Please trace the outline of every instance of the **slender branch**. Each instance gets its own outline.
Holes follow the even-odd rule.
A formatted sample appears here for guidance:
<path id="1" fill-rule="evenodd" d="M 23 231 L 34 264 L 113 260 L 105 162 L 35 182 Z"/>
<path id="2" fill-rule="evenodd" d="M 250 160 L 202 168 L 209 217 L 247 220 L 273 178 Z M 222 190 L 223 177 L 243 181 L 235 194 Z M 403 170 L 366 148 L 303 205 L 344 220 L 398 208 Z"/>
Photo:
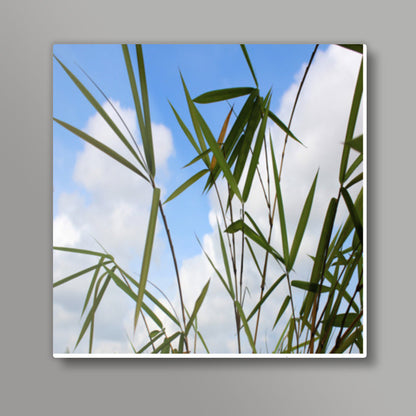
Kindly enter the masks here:
<path id="1" fill-rule="evenodd" d="M 292 110 L 288 125 L 288 129 L 290 129 L 297 103 L 307 74 L 314 58 L 316 52 L 319 46 L 317 43 L 313 51 L 298 89 L 297 93 Z M 277 201 L 277 195 L 275 195 L 272 209 L 270 214 L 270 205 L 269 208 L 269 220 L 270 224 L 269 233 L 267 241 L 269 245 L 270 244 L 273 228 L 274 218 L 276 209 Z M 260 300 L 262 299 L 264 294 L 265 280 L 267 271 L 269 252 L 266 252 L 265 257 L 262 280 L 261 287 Z M 279 178 L 281 178 L 282 171 L 283 167 L 283 162 L 285 154 L 286 145 L 288 140 L 288 134 L 286 134 L 281 160 L 279 171 Z M 255 327 L 254 345 L 256 341 L 259 323 L 261 310 L 261 306 L 260 306 L 257 313 L 256 328 Z M 296 321 L 295 324 L 296 327 Z"/>

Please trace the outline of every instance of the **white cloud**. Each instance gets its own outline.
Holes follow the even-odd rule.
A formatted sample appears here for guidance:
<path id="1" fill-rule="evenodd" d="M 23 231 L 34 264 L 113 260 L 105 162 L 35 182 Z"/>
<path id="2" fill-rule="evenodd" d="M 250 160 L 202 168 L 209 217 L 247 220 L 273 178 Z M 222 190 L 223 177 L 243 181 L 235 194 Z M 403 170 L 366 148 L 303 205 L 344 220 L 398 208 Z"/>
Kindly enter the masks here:
<path id="1" fill-rule="evenodd" d="M 73 175 L 74 180 L 85 192 L 64 193 L 59 196 L 57 214 L 54 219 L 54 245 L 82 248 L 102 251 L 94 239 L 104 246 L 116 259 L 119 264 L 129 270 L 133 264 L 134 270 L 139 270 L 139 259 L 143 251 L 152 194 L 151 186 L 141 178 L 92 146 L 86 144 L 83 151 L 78 154 Z M 63 352 L 67 347 L 72 348 L 81 327 L 80 314 L 90 279 L 84 276 L 54 290 L 54 352 Z M 110 285 L 97 314 L 96 330 L 97 338 L 97 351 L 103 351 L 106 344 L 113 349 L 121 345 L 124 352 L 131 352 L 126 341 L 125 328 L 120 324 L 133 306 L 119 289 Z M 98 113 L 97 114 L 90 118 L 85 129 L 88 134 L 104 143 L 132 162 L 133 157 Z M 63 252 L 54 252 L 54 278 L 57 280 L 82 269 L 97 263 L 97 257 L 86 256 Z M 173 154 L 173 142 L 170 130 L 164 126 L 152 124 L 156 157 L 156 166 L 164 175 L 168 173 L 167 159 Z M 134 110 L 122 107 L 116 101 L 115 106 L 125 121 L 133 135 L 138 136 Z M 154 259 L 158 257 L 163 247 L 156 234 Z M 103 107 L 114 120 L 119 120 L 114 111 L 108 103 L 104 103 Z M 118 126 L 128 138 L 128 133 L 121 122 L 117 121 Z M 76 352 L 86 351 L 87 343 L 83 342 Z"/>

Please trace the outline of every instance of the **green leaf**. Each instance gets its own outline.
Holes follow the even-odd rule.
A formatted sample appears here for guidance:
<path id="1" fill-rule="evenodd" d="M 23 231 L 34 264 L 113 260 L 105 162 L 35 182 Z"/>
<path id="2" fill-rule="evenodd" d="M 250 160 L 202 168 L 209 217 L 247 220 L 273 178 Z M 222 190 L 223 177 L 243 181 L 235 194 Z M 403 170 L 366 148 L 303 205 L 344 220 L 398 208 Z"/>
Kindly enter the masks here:
<path id="1" fill-rule="evenodd" d="M 204 300 L 209 287 L 210 281 L 209 279 L 208 281 L 203 288 L 200 294 L 195 303 L 193 312 L 192 313 L 186 326 L 184 334 L 185 338 L 187 336 L 190 330 L 200 308 L 201 307 Z"/>
<path id="2" fill-rule="evenodd" d="M 286 274 L 284 274 L 280 276 L 264 294 L 262 298 L 255 306 L 247 318 L 247 322 L 248 321 L 254 316 L 257 311 L 261 306 L 267 299 L 269 296 L 281 282 L 286 276 Z"/>
<path id="3" fill-rule="evenodd" d="M 321 234 L 316 253 L 310 279 L 310 283 L 318 285 L 324 273 L 327 255 L 327 251 L 329 244 L 337 209 L 338 201 L 334 198 L 332 198 L 329 204 L 322 229 Z M 303 321 L 306 322 L 310 312 L 315 296 L 314 292 L 309 292 L 304 301 L 301 312 L 303 315 Z"/>
<path id="4" fill-rule="evenodd" d="M 136 167 L 132 163 L 107 146 L 80 130 L 63 121 L 53 118 L 53 120 L 85 141 L 103 152 L 118 162 L 143 178 L 148 182 L 148 178 Z"/>
<path id="5" fill-rule="evenodd" d="M 362 215 L 357 210 L 348 192 L 345 188 L 341 188 L 341 193 L 346 204 L 358 236 L 360 240 L 361 244 L 363 244 L 363 227 L 361 219 Z"/>
<path id="6" fill-rule="evenodd" d="M 287 308 L 287 307 L 289 304 L 290 300 L 290 296 L 286 296 L 286 297 L 283 303 L 282 304 L 275 321 L 273 325 L 273 329 L 275 328 L 281 317 Z"/>
<path id="7" fill-rule="evenodd" d="M 361 44 L 339 44 L 339 46 L 343 47 L 350 50 L 357 52 L 361 54 L 363 54 L 363 45 Z"/>
<path id="8" fill-rule="evenodd" d="M 292 133 L 289 129 L 273 112 L 269 111 L 268 115 L 271 120 L 284 131 L 287 135 L 291 137 L 296 141 L 303 146 L 304 146 L 302 142 Z"/>
<path id="9" fill-rule="evenodd" d="M 189 130 L 171 103 L 169 102 L 170 105 L 180 126 L 185 134 L 189 141 L 195 149 L 199 156 L 203 155 L 202 157 L 208 168 L 209 165 L 209 160 L 207 156 L 207 149 L 202 152 L 199 146 L 196 142 L 194 138 Z M 210 150 L 209 148 L 208 151 Z"/>
<path id="10" fill-rule="evenodd" d="M 144 118 L 145 129 L 142 133 L 143 145 L 144 150 L 147 163 L 148 163 L 149 169 L 153 176 L 155 175 L 156 169 L 154 154 L 152 133 L 151 124 L 149 104 L 144 62 L 142 49 L 142 45 L 136 45 L 136 52 L 138 65 L 142 99 Z"/>
<path id="11" fill-rule="evenodd" d="M 346 144 L 355 150 L 360 153 L 363 153 L 363 135 L 361 135 L 353 139 L 350 142 L 346 143 Z"/>
<path id="12" fill-rule="evenodd" d="M 59 286 L 78 277 L 90 272 L 98 269 L 101 267 L 100 264 L 98 264 L 93 266 L 92 266 L 75 273 L 65 278 L 53 283 L 53 286 L 54 288 Z M 107 264 L 111 262 L 109 261 L 105 263 Z"/>
<path id="13" fill-rule="evenodd" d="M 198 111 L 194 103 L 191 98 L 188 90 L 184 80 L 181 73 L 180 74 L 188 106 L 192 121 L 197 137 L 199 143 L 200 151 L 198 151 L 198 154 L 206 150 L 207 148 L 204 140 L 199 122 L 197 117 Z M 205 158 L 204 160 L 209 167 L 209 159 Z"/>
<path id="14" fill-rule="evenodd" d="M 53 248 L 54 250 L 63 251 L 81 254 L 90 255 L 108 258 L 111 260 L 114 260 L 113 256 L 112 256 L 108 254 L 94 251 L 81 249 L 66 247 L 54 246 Z"/>
<path id="15" fill-rule="evenodd" d="M 271 254 L 276 260 L 282 262 L 284 265 L 284 260 L 280 254 L 272 247 L 268 244 L 264 237 L 258 234 L 240 219 L 230 225 L 225 231 L 225 232 L 229 233 L 233 233 L 244 230 L 244 234 L 263 248 Z"/>
<path id="16" fill-rule="evenodd" d="M 304 281 L 293 280 L 290 284 L 294 287 L 296 287 L 310 292 L 317 293 L 320 291 L 321 293 L 328 292 L 332 289 L 330 287 L 321 285 L 317 283 L 313 283 Z"/>
<path id="17" fill-rule="evenodd" d="M 228 281 L 229 291 L 234 301 L 235 298 L 235 294 L 234 290 L 231 276 L 231 272 L 228 260 L 228 258 L 224 242 L 218 221 L 217 222 L 218 232 L 220 240 L 221 251 L 226 272 Z"/>
<path id="18" fill-rule="evenodd" d="M 120 139 L 123 143 L 138 161 L 141 162 L 139 157 L 134 149 L 108 114 L 105 111 L 99 103 L 87 89 L 69 69 L 55 56 L 55 58 L 78 88 L 87 99 L 93 106 L 96 110 L 104 119 L 107 123 Z"/>
<path id="19" fill-rule="evenodd" d="M 87 307 L 90 298 L 94 287 L 98 277 L 99 271 L 104 264 L 108 264 L 109 262 L 103 263 L 104 258 L 102 257 L 99 262 L 92 278 L 90 284 L 89 288 L 87 292 L 86 299 L 85 299 L 83 308 L 81 313 L 81 317 L 83 315 Z M 100 280 L 103 276 L 103 274 L 100 278 Z"/>
<path id="20" fill-rule="evenodd" d="M 212 134 L 205 121 L 196 109 L 196 117 L 198 124 L 201 128 L 204 134 L 205 138 L 215 157 L 219 166 L 232 190 L 236 194 L 240 201 L 242 198 L 236 182 L 226 161 L 223 153 L 219 145 Z"/>
<path id="21" fill-rule="evenodd" d="M 176 189 L 164 202 L 164 204 L 172 200 L 182 193 L 184 191 L 190 186 L 197 181 L 203 176 L 210 171 L 208 170 L 210 169 L 203 169 L 194 175 Z"/>
<path id="22" fill-rule="evenodd" d="M 347 171 L 345 175 L 345 179 L 344 180 L 346 181 L 358 167 L 362 162 L 363 160 L 363 156 L 361 153 L 350 166 Z"/>
<path id="23" fill-rule="evenodd" d="M 256 350 L 252 334 L 243 310 L 239 302 L 238 301 L 234 301 L 234 303 L 243 324 L 247 337 L 253 353 L 256 353 Z"/>
<path id="24" fill-rule="evenodd" d="M 281 236 L 282 240 L 283 251 L 283 255 L 285 262 L 287 266 L 286 270 L 289 271 L 289 267 L 291 263 L 289 252 L 288 240 L 283 201 L 280 185 L 280 178 L 278 173 L 276 161 L 273 147 L 271 145 L 271 151 L 273 167 L 274 178 L 276 191 L 276 199 L 277 197 L 279 215 Z"/>
<path id="25" fill-rule="evenodd" d="M 318 175 L 318 172 L 317 172 L 306 199 L 304 205 L 302 212 L 300 216 L 296 231 L 294 236 L 290 253 L 289 257 L 290 261 L 288 265 L 288 270 L 291 270 L 295 262 L 306 228 L 310 214 L 315 192 Z"/>
<path id="26" fill-rule="evenodd" d="M 177 338 L 177 337 L 182 333 L 178 331 L 171 336 L 165 339 L 164 342 L 159 345 L 152 353 L 155 354 L 164 350 L 166 352 L 165 348 L 167 347 L 169 348 L 171 342 Z"/>
<path id="27" fill-rule="evenodd" d="M 75 348 L 78 346 L 90 324 L 91 323 L 97 309 L 111 280 L 111 276 L 107 276 L 107 277 L 100 291 L 97 295 L 97 296 L 94 300 L 93 304 L 85 320 L 76 343 Z M 114 266 L 112 270 L 114 270 L 116 266 Z"/>
<path id="28" fill-rule="evenodd" d="M 245 57 L 250 70 L 254 80 L 257 87 L 258 89 L 258 82 L 254 72 L 254 70 L 251 63 L 247 50 L 244 44 L 242 44 L 240 45 Z"/>
<path id="29" fill-rule="evenodd" d="M 152 333 L 150 333 L 150 336 L 151 340 L 146 344 L 138 351 L 136 352 L 139 354 L 143 353 L 148 348 L 152 345 L 154 344 L 154 342 L 161 338 L 165 333 L 163 331 L 159 331 L 155 330 L 157 331 L 152 331 Z M 152 335 L 153 333 L 157 333 L 153 336 Z"/>
<path id="30" fill-rule="evenodd" d="M 243 201 L 247 201 L 250 191 L 255 173 L 257 167 L 264 139 L 264 137 L 267 121 L 267 117 L 269 109 L 270 103 L 270 99 L 267 99 L 266 102 L 265 114 L 264 115 L 258 132 L 251 159 L 243 191 Z"/>
<path id="31" fill-rule="evenodd" d="M 347 189 L 357 183 L 362 181 L 363 179 L 363 173 L 360 173 L 348 183 L 345 187 L 345 189 Z"/>
<path id="32" fill-rule="evenodd" d="M 257 89 L 250 87 L 240 87 L 238 88 L 230 88 L 211 91 L 198 96 L 193 101 L 200 104 L 211 103 L 230 99 L 246 95 L 251 93 Z"/>
<path id="33" fill-rule="evenodd" d="M 356 318 L 362 314 L 358 313 L 348 313 L 347 315 L 345 314 L 340 314 L 336 315 L 332 323 L 332 325 L 336 327 L 340 327 L 349 328 L 356 320 L 355 325 L 360 325 L 360 320 Z"/>
<path id="34" fill-rule="evenodd" d="M 151 257 L 155 232 L 157 217 L 159 200 L 160 196 L 160 188 L 154 188 L 151 208 L 144 251 L 141 271 L 140 275 L 139 288 L 136 303 L 135 315 L 134 320 L 134 328 L 136 329 L 137 324 L 141 308 L 146 286 Z"/>
<path id="35" fill-rule="evenodd" d="M 363 89 L 363 60 L 361 60 L 361 64 L 359 74 L 357 80 L 353 98 L 347 128 L 343 151 L 340 167 L 339 176 L 339 181 L 342 185 L 345 180 L 345 174 L 347 169 L 350 147 L 348 144 L 352 140 L 358 114 L 362 95 Z"/>

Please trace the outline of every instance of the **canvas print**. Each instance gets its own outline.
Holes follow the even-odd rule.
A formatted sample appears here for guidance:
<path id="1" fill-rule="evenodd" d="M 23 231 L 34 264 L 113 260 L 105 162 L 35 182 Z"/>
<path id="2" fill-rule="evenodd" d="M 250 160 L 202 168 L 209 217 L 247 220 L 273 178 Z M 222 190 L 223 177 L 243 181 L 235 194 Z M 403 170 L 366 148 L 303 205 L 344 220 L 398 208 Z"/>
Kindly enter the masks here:
<path id="1" fill-rule="evenodd" d="M 329 357 L 363 358 L 367 355 L 366 270 L 366 46 L 356 44 L 55 44 L 53 52 L 53 357 L 163 357 L 167 358 L 212 357 Z"/>

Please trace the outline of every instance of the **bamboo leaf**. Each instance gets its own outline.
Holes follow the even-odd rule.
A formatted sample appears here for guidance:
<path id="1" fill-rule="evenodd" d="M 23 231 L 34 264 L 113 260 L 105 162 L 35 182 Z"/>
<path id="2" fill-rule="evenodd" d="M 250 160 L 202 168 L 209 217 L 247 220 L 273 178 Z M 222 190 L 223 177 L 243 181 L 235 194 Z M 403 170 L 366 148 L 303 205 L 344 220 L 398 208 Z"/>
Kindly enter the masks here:
<path id="1" fill-rule="evenodd" d="M 209 171 L 208 169 L 203 169 L 194 175 L 176 189 L 164 202 L 164 204 L 172 200 L 182 193 L 184 191 L 190 186 L 197 181 Z"/>
<path id="2" fill-rule="evenodd" d="M 289 257 L 290 261 L 288 265 L 288 270 L 291 270 L 295 262 L 306 228 L 310 214 L 315 192 L 318 175 L 318 172 L 317 172 L 306 199 L 304 205 L 295 233 L 292 244 Z"/>
<path id="3" fill-rule="evenodd" d="M 139 350 L 135 353 L 140 354 L 146 351 L 147 347 L 148 348 L 155 343 L 154 342 L 161 338 L 165 333 L 162 331 L 152 331 L 151 335 L 150 333 L 151 340 L 146 344 Z M 152 337 L 152 333 L 155 333 L 157 334 Z"/>
<path id="4" fill-rule="evenodd" d="M 327 251 L 329 244 L 337 209 L 338 201 L 334 198 L 332 198 L 329 204 L 322 229 L 321 234 L 316 253 L 310 279 L 310 283 L 318 284 L 324 273 L 327 255 Z M 315 295 L 312 291 L 306 297 L 302 307 L 301 313 L 303 314 L 303 321 L 306 322 L 310 312 Z"/>
<path id="5" fill-rule="evenodd" d="M 76 349 L 93 319 L 96 311 L 109 284 L 111 280 L 111 276 L 107 276 L 107 277 L 100 291 L 97 295 L 91 308 L 85 320 L 76 343 L 75 347 Z M 112 270 L 114 270 L 116 266 L 114 266 Z"/>
<path id="6" fill-rule="evenodd" d="M 53 120 L 85 141 L 103 152 L 118 162 L 143 178 L 148 182 L 148 178 L 136 167 L 132 163 L 107 146 L 80 130 L 63 121 L 54 118 Z"/>
<path id="7" fill-rule="evenodd" d="M 280 276 L 264 294 L 262 298 L 255 306 L 247 318 L 247 322 L 248 321 L 254 316 L 257 311 L 261 306 L 267 299 L 269 296 L 276 288 L 286 276 L 286 274 L 284 274 Z"/>
<path id="8" fill-rule="evenodd" d="M 363 54 L 363 45 L 361 44 L 339 44 L 339 46 L 343 47 L 350 50 L 357 52 L 361 54 Z"/>
<path id="9" fill-rule="evenodd" d="M 363 153 L 363 135 L 361 135 L 357 137 L 346 143 L 348 146 L 360 153 Z"/>
<path id="10" fill-rule="evenodd" d="M 198 154 L 198 155 L 202 157 L 206 165 L 209 166 L 209 160 L 206 156 L 207 151 L 210 151 L 210 149 L 205 149 L 202 153 L 201 149 L 197 143 L 189 130 L 171 103 L 169 102 L 170 105 L 179 124 L 189 141 L 195 149 Z"/>
<path id="11" fill-rule="evenodd" d="M 180 74 L 189 110 L 191 117 L 192 122 L 196 133 L 199 144 L 200 151 L 198 151 L 198 154 L 206 150 L 207 148 L 204 140 L 199 122 L 197 116 L 198 112 L 194 103 L 191 98 L 188 90 L 184 80 L 181 73 Z M 209 163 L 208 157 L 204 159 L 208 167 Z"/>
<path id="12" fill-rule="evenodd" d="M 217 143 L 222 147 L 222 145 L 225 135 L 229 121 L 231 115 L 233 110 L 233 108 L 231 108 L 222 127 Z M 216 164 L 216 160 L 215 155 L 214 155 L 211 162 L 210 169 L 212 172 Z"/>
<path id="13" fill-rule="evenodd" d="M 257 89 L 250 87 L 240 87 L 238 88 L 230 88 L 211 91 L 200 95 L 192 100 L 195 102 L 202 104 L 215 102 L 222 101 L 242 96 L 247 95 L 251 93 Z"/>
<path id="14" fill-rule="evenodd" d="M 165 347 L 166 348 L 167 346 L 169 350 L 170 344 L 170 343 L 178 337 L 178 336 L 182 333 L 178 331 L 171 336 L 165 339 L 164 342 L 159 345 L 152 353 L 155 354 L 159 352 L 163 352 L 164 349 L 166 353 Z"/>
<path id="15" fill-rule="evenodd" d="M 196 109 L 196 117 L 198 124 L 201 128 L 204 134 L 205 138 L 215 157 L 219 166 L 232 190 L 237 197 L 241 200 L 242 198 L 236 182 L 226 161 L 223 153 L 219 145 L 215 139 L 205 121 Z"/>
<path id="16" fill-rule="evenodd" d="M 100 268 L 105 264 L 109 263 L 110 262 L 103 263 L 104 258 L 102 257 L 99 262 L 92 278 L 90 284 L 83 307 L 81 314 L 81 316 L 83 315 L 87 307 L 90 298 L 94 287 L 97 280 Z M 100 278 L 104 277 L 102 275 Z"/>
<path id="17" fill-rule="evenodd" d="M 251 63 L 247 50 L 244 44 L 242 44 L 240 45 L 245 57 L 250 70 L 254 80 L 257 87 L 258 89 L 258 82 L 254 72 L 254 70 Z"/>
<path id="18" fill-rule="evenodd" d="M 341 188 L 341 193 L 346 204 L 358 236 L 362 245 L 363 242 L 363 227 L 361 219 L 361 216 L 357 210 L 348 192 L 345 188 Z"/>
<path id="19" fill-rule="evenodd" d="M 141 271 L 139 284 L 139 288 L 136 303 L 135 315 L 134 320 L 134 328 L 136 329 L 137 324 L 141 308 L 146 286 L 151 257 L 155 232 L 157 217 L 159 200 L 160 196 L 160 188 L 154 188 L 151 208 L 144 251 Z"/>
<path id="20" fill-rule="evenodd" d="M 139 157 L 134 149 L 111 118 L 93 96 L 87 89 L 69 69 L 55 56 L 54 56 L 57 61 L 82 93 L 93 106 L 96 110 L 104 119 L 107 123 L 137 160 L 140 162 Z"/>
<path id="21" fill-rule="evenodd" d="M 318 284 L 319 283 L 314 283 L 303 281 L 293 280 L 290 284 L 294 287 L 296 287 L 310 292 L 317 293 L 320 291 L 321 293 L 328 292 L 332 289 L 330 287 Z"/>
<path id="22" fill-rule="evenodd" d="M 273 329 L 275 328 L 281 317 L 284 313 L 288 306 L 290 301 L 290 296 L 286 296 L 286 297 L 283 303 L 282 304 L 275 321 L 273 325 Z"/>
<path id="23" fill-rule="evenodd" d="M 97 269 L 99 269 L 100 265 L 101 264 L 97 264 L 97 265 L 92 266 L 75 273 L 65 278 L 53 283 L 53 286 L 54 288 L 59 286 L 78 277 Z"/>
<path id="24" fill-rule="evenodd" d="M 363 160 L 363 154 L 360 154 L 350 166 L 347 171 L 345 175 L 345 179 L 344 180 L 346 181 L 358 167 L 362 162 Z"/>
<path id="25" fill-rule="evenodd" d="M 359 110 L 363 89 L 363 60 L 361 60 L 361 64 L 352 102 L 347 128 L 342 157 L 341 160 L 339 175 L 339 181 L 342 185 L 345 180 L 345 175 L 347 168 L 350 147 L 348 144 L 352 139 Z"/>
<path id="26" fill-rule="evenodd" d="M 94 251 L 81 249 L 66 247 L 54 246 L 53 248 L 54 250 L 63 251 L 81 254 L 90 255 L 108 258 L 111 260 L 114 260 L 113 256 L 112 256 L 108 254 Z"/>
<path id="27" fill-rule="evenodd" d="M 267 117 L 269 109 L 270 103 L 270 99 L 267 98 L 265 106 L 266 106 L 264 115 L 258 132 L 256 141 L 254 147 L 253 152 L 250 163 L 246 178 L 246 180 L 243 191 L 243 200 L 247 201 L 250 191 L 255 173 L 257 167 L 264 139 L 264 135 L 266 127 L 267 121 Z"/>
<path id="28" fill-rule="evenodd" d="M 142 133 L 143 144 L 146 160 L 148 164 L 150 172 L 154 177 L 156 169 L 154 154 L 152 133 L 151 124 L 149 103 L 145 70 L 142 48 L 142 45 L 136 45 L 136 52 L 138 65 L 142 99 L 144 118 L 144 130 Z"/>
<path id="29" fill-rule="evenodd" d="M 192 313 L 186 326 L 184 334 L 185 338 L 187 336 L 190 330 L 200 308 L 201 307 L 204 300 L 209 287 L 210 281 L 209 279 L 208 281 L 203 288 L 200 294 L 195 303 L 193 312 Z"/>
<path id="30" fill-rule="evenodd" d="M 292 262 L 290 258 L 288 241 L 284 208 L 280 185 L 280 180 L 279 176 L 274 152 L 273 147 L 271 147 L 271 151 L 273 167 L 274 178 L 276 191 L 276 196 L 278 204 L 279 217 L 282 242 L 283 250 L 283 255 L 287 269 L 285 270 L 290 271 L 289 267 Z"/>
<path id="31" fill-rule="evenodd" d="M 356 318 L 362 313 L 349 313 L 347 314 L 340 314 L 336 315 L 331 324 L 335 327 L 343 327 L 347 328 L 354 324 L 356 325 L 360 325 L 360 320 Z"/>
<path id="32" fill-rule="evenodd" d="M 360 173 L 348 183 L 345 187 L 346 190 L 355 184 L 362 181 L 363 179 L 363 173 Z"/>
<path id="33" fill-rule="evenodd" d="M 228 260 L 228 258 L 222 234 L 219 223 L 217 221 L 218 232 L 220 240 L 221 251 L 226 272 L 228 281 L 229 291 L 234 301 L 235 298 L 235 294 L 234 290 L 231 276 L 231 272 Z"/>
<path id="34" fill-rule="evenodd" d="M 296 141 L 303 146 L 304 146 L 302 142 L 292 133 L 289 129 L 273 112 L 269 111 L 268 115 L 271 120 L 285 132 L 285 133 Z"/>
<path id="35" fill-rule="evenodd" d="M 239 302 L 235 300 L 234 303 L 243 324 L 247 337 L 253 353 L 257 353 L 256 350 L 252 334 L 246 318 L 243 310 Z"/>

